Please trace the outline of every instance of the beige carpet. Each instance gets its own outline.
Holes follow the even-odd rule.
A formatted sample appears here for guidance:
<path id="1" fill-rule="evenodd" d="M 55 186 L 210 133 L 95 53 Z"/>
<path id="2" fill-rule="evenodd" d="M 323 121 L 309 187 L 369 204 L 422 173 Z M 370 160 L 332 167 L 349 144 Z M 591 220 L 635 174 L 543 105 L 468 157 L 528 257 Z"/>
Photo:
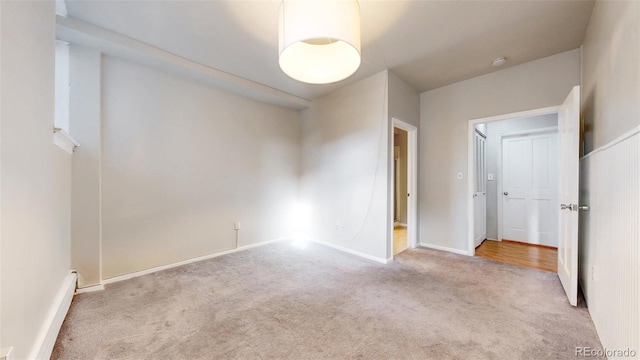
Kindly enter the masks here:
<path id="1" fill-rule="evenodd" d="M 55 347 L 52 359 L 337 359 L 352 358 L 377 359 L 573 359 L 576 346 L 601 347 L 587 309 L 570 307 L 555 274 L 485 260 L 429 250 L 410 249 L 397 256 L 395 262 L 386 266 L 313 244 L 302 250 L 286 243 L 277 243 L 172 269 L 107 286 L 104 292 L 76 295 Z"/>

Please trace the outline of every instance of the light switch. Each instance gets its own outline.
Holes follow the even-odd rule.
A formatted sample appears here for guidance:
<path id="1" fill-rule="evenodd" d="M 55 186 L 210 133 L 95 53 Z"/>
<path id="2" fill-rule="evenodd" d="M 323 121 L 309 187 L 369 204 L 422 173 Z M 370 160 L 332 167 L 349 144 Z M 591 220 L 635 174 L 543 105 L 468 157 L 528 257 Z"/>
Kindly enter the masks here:
<path id="1" fill-rule="evenodd" d="M 494 174 L 492 173 L 488 173 L 487 176 L 487 180 L 491 181 L 494 180 Z"/>
<path id="2" fill-rule="evenodd" d="M 457 177 L 457 179 L 462 180 L 463 178 L 463 174 L 462 172 L 458 172 Z"/>

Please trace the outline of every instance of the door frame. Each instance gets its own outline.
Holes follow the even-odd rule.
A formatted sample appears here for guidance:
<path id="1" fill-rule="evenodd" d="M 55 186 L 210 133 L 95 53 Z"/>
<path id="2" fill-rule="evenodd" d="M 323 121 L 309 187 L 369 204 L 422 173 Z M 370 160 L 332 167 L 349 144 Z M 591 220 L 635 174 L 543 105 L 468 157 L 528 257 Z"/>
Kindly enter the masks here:
<path id="1" fill-rule="evenodd" d="M 552 106 L 548 107 L 535 109 L 499 115 L 487 117 L 472 119 L 468 121 L 467 134 L 467 158 L 468 162 L 467 167 L 467 200 L 468 248 L 467 254 L 470 256 L 475 256 L 474 221 L 474 216 L 473 197 L 475 177 L 474 166 L 474 141 L 475 125 L 479 124 L 511 119 L 517 118 L 541 116 L 551 114 L 558 114 L 561 106 Z M 499 233 L 501 236 L 501 229 Z"/>
<path id="2" fill-rule="evenodd" d="M 407 132 L 407 190 L 409 194 L 407 205 L 407 244 L 409 248 L 413 248 L 417 247 L 417 181 L 418 171 L 417 167 L 418 161 L 418 128 L 415 126 L 394 117 L 392 117 L 391 130 L 391 139 L 389 149 L 391 162 L 393 165 L 394 138 L 392 129 L 397 128 Z M 388 231 L 388 250 L 389 254 L 388 259 L 394 259 L 393 248 L 394 236 L 393 232 L 394 216 L 393 208 L 395 203 L 394 198 L 395 178 L 392 173 L 389 190 L 390 198 L 388 215 L 390 216 L 388 222 L 390 225 Z"/>
<path id="3" fill-rule="evenodd" d="M 486 238 L 487 230 L 486 223 L 487 215 L 486 211 L 487 199 L 487 194 L 486 163 L 486 149 L 487 135 L 479 130 L 474 126 L 474 149 L 473 154 L 474 168 L 473 175 L 474 183 L 474 187 L 473 196 L 477 199 L 475 196 L 477 192 L 475 188 L 475 176 L 477 173 L 476 162 L 475 162 L 477 154 L 477 149 L 475 141 L 476 141 L 476 134 L 480 135 L 484 140 L 484 152 L 482 160 L 483 162 L 483 172 L 484 180 L 483 178 L 484 192 L 483 191 L 484 199 L 484 209 L 485 207 L 484 216 L 485 228 L 484 235 L 484 239 L 480 240 L 480 245 Z M 475 212 L 474 215 L 474 248 L 480 246 L 476 244 L 477 239 L 475 235 Z M 475 203 L 474 208 L 475 210 Z"/>
<path id="4" fill-rule="evenodd" d="M 497 188 L 497 224 L 498 228 L 497 237 L 498 242 L 503 240 L 502 218 L 503 212 L 502 194 L 503 192 L 502 174 L 503 168 L 502 158 L 503 146 L 503 141 L 505 138 L 518 137 L 529 135 L 535 135 L 557 133 L 559 128 L 556 126 L 542 128 L 522 131 L 499 134 L 499 139 L 500 143 L 498 155 L 497 170 L 498 177 L 496 186 Z"/>

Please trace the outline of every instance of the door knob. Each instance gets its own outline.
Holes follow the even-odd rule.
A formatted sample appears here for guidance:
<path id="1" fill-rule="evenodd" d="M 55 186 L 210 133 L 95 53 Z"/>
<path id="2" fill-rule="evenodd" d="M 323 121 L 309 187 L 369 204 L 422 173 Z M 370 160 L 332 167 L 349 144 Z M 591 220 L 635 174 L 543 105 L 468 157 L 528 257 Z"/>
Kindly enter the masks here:
<path id="1" fill-rule="evenodd" d="M 509 193 L 507 192 L 503 192 L 503 195 L 507 196 Z"/>

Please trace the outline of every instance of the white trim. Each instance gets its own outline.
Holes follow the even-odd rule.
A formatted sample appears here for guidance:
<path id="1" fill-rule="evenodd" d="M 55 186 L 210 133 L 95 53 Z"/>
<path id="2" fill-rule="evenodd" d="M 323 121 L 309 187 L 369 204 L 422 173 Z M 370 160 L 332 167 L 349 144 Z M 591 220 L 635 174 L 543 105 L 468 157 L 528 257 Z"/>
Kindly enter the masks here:
<path id="1" fill-rule="evenodd" d="M 396 225 L 395 223 L 395 226 L 404 227 L 408 227 L 408 225 L 404 223 L 399 223 L 399 221 Z"/>
<path id="2" fill-rule="evenodd" d="M 417 234 L 418 230 L 417 213 L 418 183 L 418 145 L 417 127 L 392 116 L 391 121 L 392 129 L 397 128 L 407 132 L 407 178 L 408 182 L 407 190 L 409 194 L 407 205 L 408 209 L 407 214 L 407 224 L 400 225 L 407 227 L 407 244 L 409 248 L 416 248 L 418 241 Z M 390 224 L 394 224 L 393 213 L 392 207 L 394 206 L 394 184 L 395 180 L 392 174 L 389 189 L 390 198 L 388 215 Z M 389 257 L 393 260 L 393 229 L 388 229 L 388 245 Z M 389 152 L 390 159 L 393 159 L 394 143 L 392 130 Z"/>
<path id="3" fill-rule="evenodd" d="M 393 260 L 385 259 L 366 254 L 361 252 L 350 249 L 337 245 L 321 241 L 315 240 L 311 240 L 312 242 L 328 247 L 344 252 L 349 254 L 354 255 L 370 260 L 383 264 L 387 264 Z"/>
<path id="4" fill-rule="evenodd" d="M 52 352 L 61 327 L 71 304 L 76 286 L 77 277 L 77 273 L 69 273 L 65 278 L 51 306 L 43 324 L 40 328 L 40 331 L 30 354 L 29 359 L 49 359 Z"/>
<path id="5" fill-rule="evenodd" d="M 487 238 L 484 240 L 497 241 L 502 241 L 497 239 L 492 238 Z"/>
<path id="6" fill-rule="evenodd" d="M 526 118 L 558 113 L 561 106 L 547 107 L 493 116 L 473 119 L 468 121 L 467 138 L 467 158 L 468 162 L 467 167 L 467 211 L 468 233 L 468 249 L 467 254 L 470 256 L 475 256 L 474 218 L 473 194 L 474 190 L 474 146 L 475 124 L 485 123 L 518 118 Z M 499 175 L 497 185 L 500 186 L 501 178 Z M 499 233 L 498 238 L 501 239 L 501 231 L 499 226 Z"/>
<path id="7" fill-rule="evenodd" d="M 97 284 L 99 285 L 94 285 L 76 289 L 76 294 L 88 293 L 93 292 L 102 291 L 105 289 L 104 284 Z"/>
<path id="8" fill-rule="evenodd" d="M 449 252 L 461 255 L 469 256 L 469 252 L 464 250 L 457 249 L 443 246 L 431 244 L 420 242 L 419 245 L 421 247 L 437 250 Z"/>
<path id="9" fill-rule="evenodd" d="M 604 145 L 601 146 L 593 150 L 587 154 L 581 157 L 580 160 L 583 160 L 605 150 L 612 147 L 637 134 L 640 133 L 640 126 L 638 126 L 626 132 L 617 138 Z"/>
<path id="10" fill-rule="evenodd" d="M 511 113 L 499 115 L 480 118 L 469 120 L 469 123 L 473 125 L 484 123 L 497 121 L 506 120 L 517 118 L 525 118 L 534 117 L 551 114 L 558 113 L 560 106 L 552 106 L 549 107 L 534 109 Z M 475 129 L 475 126 L 470 127 Z"/>
<path id="11" fill-rule="evenodd" d="M 242 246 L 237 248 L 202 256 L 169 264 L 151 268 L 131 273 L 113 277 L 107 279 L 103 279 L 101 283 L 103 285 L 114 283 L 161 271 L 172 268 L 217 257 L 238 252 L 273 243 L 292 239 L 290 236 L 285 238 L 280 238 L 248 245 Z"/>
<path id="12" fill-rule="evenodd" d="M 100 284 L 104 286 L 103 279 L 103 266 L 103 225 L 102 221 L 103 217 L 103 200 L 102 196 L 103 192 L 103 154 L 105 153 L 104 148 L 104 122 L 101 116 L 97 121 L 98 125 L 99 152 L 97 157 L 98 173 L 98 229 L 98 273 L 100 281 Z M 104 63 L 104 58 L 101 53 L 99 62 L 101 71 Z M 100 95 L 102 98 L 102 84 L 103 80 L 101 76 L 100 89 Z M 100 112 L 104 111 L 101 103 L 100 108 Z"/>
<path id="13" fill-rule="evenodd" d="M 55 127 L 53 128 L 54 138 L 54 144 L 70 154 L 73 154 L 73 152 L 79 145 L 66 131 L 60 128 Z"/>
<path id="14" fill-rule="evenodd" d="M 13 346 L 9 346 L 11 347 L 8 347 L 0 349 L 0 360 L 14 360 Z"/>
<path id="15" fill-rule="evenodd" d="M 559 127 L 555 126 L 549 126 L 551 127 L 546 127 L 527 130 L 523 130 L 519 131 L 498 134 L 500 138 L 511 137 L 519 137 L 533 135 L 537 135 L 549 133 L 557 133 Z"/>

